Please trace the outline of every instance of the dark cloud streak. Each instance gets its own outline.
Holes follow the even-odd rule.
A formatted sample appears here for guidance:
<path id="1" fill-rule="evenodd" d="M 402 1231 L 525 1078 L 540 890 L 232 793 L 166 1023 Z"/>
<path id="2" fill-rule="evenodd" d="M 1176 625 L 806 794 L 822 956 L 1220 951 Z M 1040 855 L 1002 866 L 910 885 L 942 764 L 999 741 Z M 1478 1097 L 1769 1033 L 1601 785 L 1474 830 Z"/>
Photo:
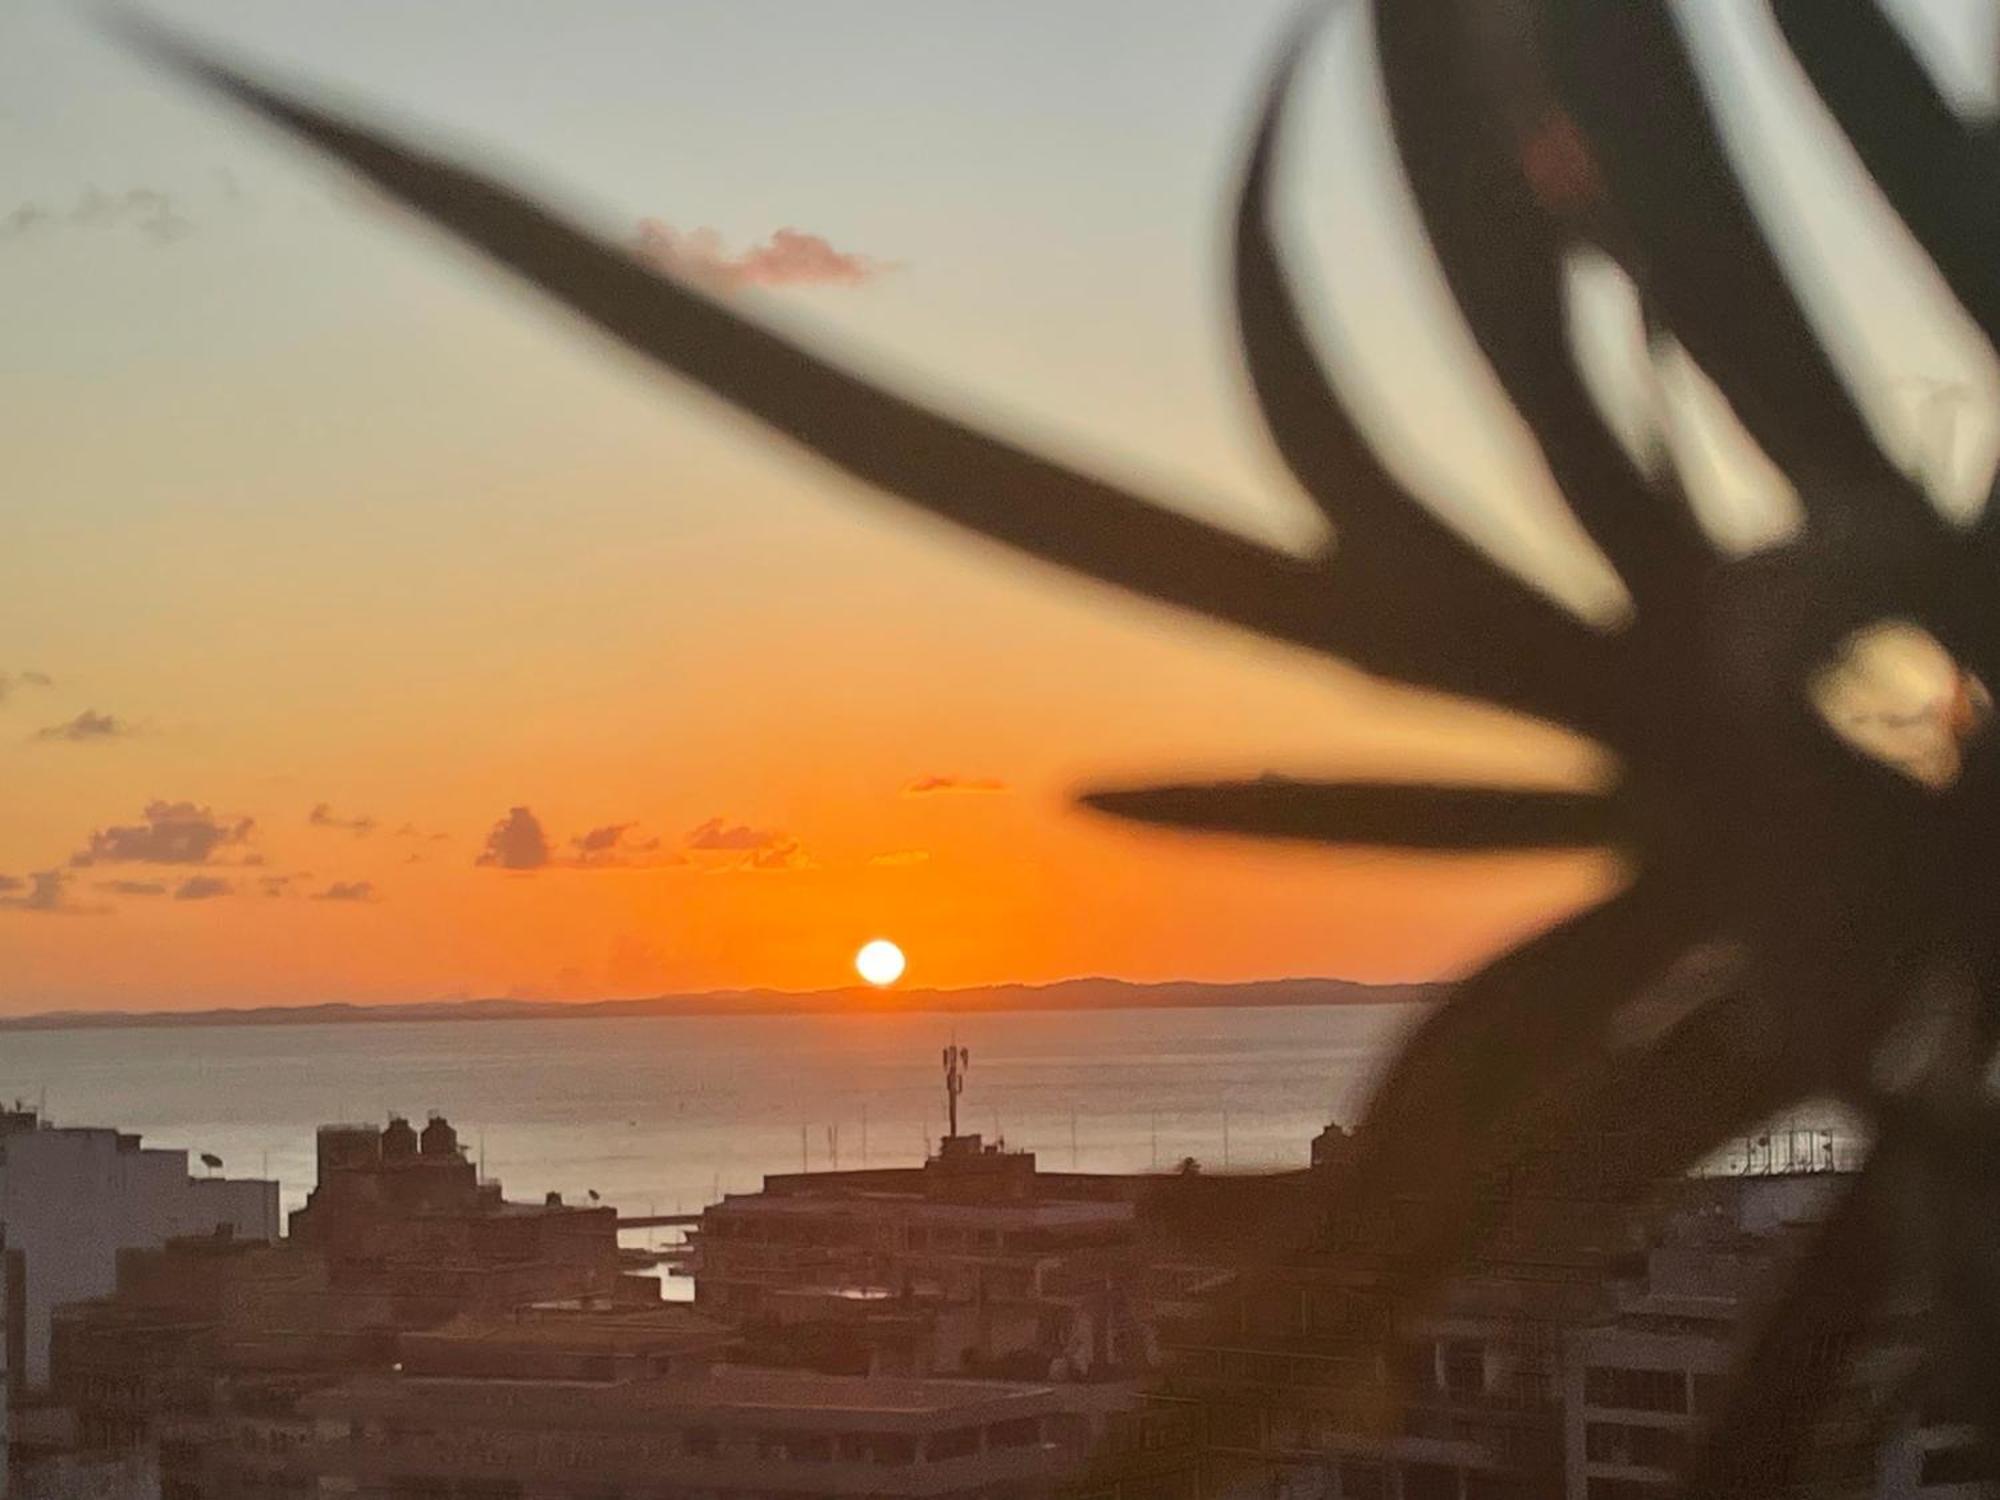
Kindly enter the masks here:
<path id="1" fill-rule="evenodd" d="M 347 832 L 359 837 L 367 837 L 377 828 L 377 820 L 369 815 L 342 817 L 335 814 L 329 803 L 321 802 L 314 805 L 306 818 L 309 826 Z"/>
<path id="2" fill-rule="evenodd" d="M 905 796 L 918 796 L 955 793 L 964 794 L 1002 794 L 1010 790 L 1007 783 L 996 778 L 946 775 L 928 775 L 906 782 L 902 790 Z"/>
<path id="3" fill-rule="evenodd" d="M 356 881 L 334 881 L 324 890 L 315 894 L 311 899 L 316 901 L 346 903 L 369 903 L 380 899 L 372 881 L 360 880 Z"/>
<path id="4" fill-rule="evenodd" d="M 24 881 L 17 877 L 0 877 L 0 909 L 45 915 L 92 915 L 105 913 L 110 908 L 99 906 L 81 906 L 71 901 L 68 894 L 69 873 L 60 869 L 50 869 L 31 873 Z"/>
<path id="5" fill-rule="evenodd" d="M 527 806 L 515 806 L 489 830 L 483 849 L 475 861 L 477 865 L 516 871 L 534 871 L 546 867 L 551 859 L 549 842 L 541 823 Z"/>
<path id="6" fill-rule="evenodd" d="M 220 819 L 209 809 L 186 801 L 171 803 L 157 799 L 144 808 L 142 824 L 117 825 L 92 831 L 86 847 L 70 857 L 73 868 L 102 864 L 135 863 L 205 865 L 219 851 L 248 842 L 255 821 L 249 817 L 233 820 Z"/>
<path id="7" fill-rule="evenodd" d="M 34 741 L 45 742 L 87 743 L 132 737 L 137 732 L 130 724 L 114 715 L 87 708 L 68 721 L 39 729 L 31 737 Z"/>

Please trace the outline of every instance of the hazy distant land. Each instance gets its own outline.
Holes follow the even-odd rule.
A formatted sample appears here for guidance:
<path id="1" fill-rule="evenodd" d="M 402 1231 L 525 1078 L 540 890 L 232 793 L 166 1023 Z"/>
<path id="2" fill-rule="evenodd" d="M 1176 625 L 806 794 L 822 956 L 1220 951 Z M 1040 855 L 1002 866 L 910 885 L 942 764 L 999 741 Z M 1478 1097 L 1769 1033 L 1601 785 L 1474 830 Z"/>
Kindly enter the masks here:
<path id="1" fill-rule="evenodd" d="M 343 1003 L 181 1011 L 57 1011 L 0 1019 L 0 1031 L 137 1027 L 194 1027 L 498 1020 L 581 1020 L 627 1017 L 724 1016 L 876 1012 L 944 1012 L 1073 1011 L 1160 1008 L 1286 1007 L 1424 1002 L 1437 996 L 1439 986 L 1418 984 L 1373 985 L 1337 979 L 1300 978 L 1231 983 L 1180 981 L 1140 983 L 1104 978 L 1081 978 L 1040 985 L 1015 984 L 954 989 L 876 989 L 858 986 L 807 992 L 741 990 L 584 1002 L 496 998 L 370 1005 Z"/>

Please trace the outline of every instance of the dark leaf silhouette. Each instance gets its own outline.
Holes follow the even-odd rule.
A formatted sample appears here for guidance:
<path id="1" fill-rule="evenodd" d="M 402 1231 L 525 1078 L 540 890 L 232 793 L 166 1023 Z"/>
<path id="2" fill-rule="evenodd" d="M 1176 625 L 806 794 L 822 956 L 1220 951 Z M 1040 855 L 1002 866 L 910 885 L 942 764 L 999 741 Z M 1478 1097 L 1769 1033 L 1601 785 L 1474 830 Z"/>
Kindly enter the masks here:
<path id="1" fill-rule="evenodd" d="M 931 515 L 1087 577 L 1410 684 L 1532 714 L 1597 738 L 1619 761 L 1607 791 L 1266 780 L 1091 793 L 1100 810 L 1203 831 L 1444 852 L 1585 848 L 1617 851 L 1630 877 L 1619 893 L 1492 960 L 1419 1027 L 1377 1089 L 1339 1182 L 1344 1213 L 1390 1227 L 1406 1309 L 1460 1262 L 1512 1236 L 1557 1236 L 1577 1197 L 1629 1205 L 1776 1110 L 1831 1096 L 1895 1130 L 1822 1237 L 1812 1277 L 1776 1303 L 1695 1473 L 1702 1494 L 1754 1493 L 1797 1470 L 1809 1409 L 1830 1395 L 1838 1361 L 1808 1362 L 1813 1348 L 1861 1336 L 1894 1267 L 1921 1266 L 1937 1315 L 1923 1370 L 2000 1434 L 2000 1182 L 1989 1169 L 2000 1126 L 1986 1085 L 2000 960 L 1992 851 L 2000 828 L 2000 754 L 1974 716 L 1957 725 L 1958 779 L 1923 788 L 1842 738 L 1812 704 L 1812 684 L 1863 627 L 1894 619 L 1923 627 L 1955 657 L 1956 687 L 2000 681 L 1993 522 L 1955 536 L 1881 448 L 1801 303 L 1733 167 L 1680 20 L 1662 0 L 1374 0 L 1375 39 L 1398 159 L 1454 303 L 1574 516 L 1621 578 L 1634 608 L 1616 629 L 1592 629 L 1470 544 L 1406 489 L 1353 414 L 1352 386 L 1320 360 L 1283 257 L 1273 179 L 1300 60 L 1329 7 L 1312 5 L 1281 51 L 1243 172 L 1234 223 L 1234 309 L 1244 362 L 1268 433 L 1292 476 L 1337 532 L 1337 546 L 1310 558 L 1267 548 L 889 390 L 698 289 L 657 275 L 508 186 L 271 88 L 157 27 L 127 23 L 152 52 L 336 159 L 626 345 L 851 475 Z M 1990 339 L 1995 328 L 1996 137 L 1953 117 L 1886 18 L 1867 0 L 1777 0 L 1787 39 L 1872 175 Z M 1583 247 L 1611 256 L 1637 288 L 1650 347 L 1678 346 L 1707 374 L 1801 498 L 1803 534 L 1743 559 L 1710 548 L 1669 465 L 1634 462 L 1600 417 L 1568 350 L 1565 260 Z M 1901 1036 L 1941 992 L 1956 999 L 1956 1042 L 1924 1051 Z"/>
<path id="2" fill-rule="evenodd" d="M 1618 807 L 1611 798 L 1583 793 L 1387 783 L 1314 783 L 1269 777 L 1243 782 L 1095 791 L 1082 798 L 1091 807 L 1126 818 L 1202 831 L 1337 844 L 1468 851 L 1593 848 L 1615 843 L 1622 833 Z"/>
<path id="3" fill-rule="evenodd" d="M 1438 0 L 1433 5 L 1387 4 L 1378 11 L 1379 50 L 1397 146 L 1433 249 L 1475 337 L 1535 436 L 1558 484 L 1580 522 L 1642 602 L 1668 587 L 1684 588 L 1708 551 L 1690 514 L 1648 483 L 1604 424 L 1567 353 L 1564 260 L 1573 238 L 1533 190 L 1501 108 L 1506 101 L 1492 86 L 1493 56 L 1476 56 L 1467 44 L 1474 12 L 1505 13 L 1483 0 Z M 1531 46 L 1527 30 L 1498 24 L 1483 33 L 1499 45 Z M 1550 105 L 1535 124 L 1541 140 L 1567 127 L 1567 119 Z"/>
<path id="4" fill-rule="evenodd" d="M 1308 495 L 1338 528 L 1344 587 L 1365 591 L 1384 613 L 1422 610 L 1431 617 L 1420 641 L 1435 657 L 1468 658 L 1486 697 L 1540 710 L 1600 732 L 1615 732 L 1616 679 L 1630 664 L 1619 642 L 1599 635 L 1486 558 L 1402 488 L 1370 447 L 1313 349 L 1281 260 L 1271 187 L 1291 84 L 1313 30 L 1303 27 L 1284 50 L 1270 86 L 1243 178 L 1234 231 L 1237 329 L 1259 407 L 1277 450 Z"/>
<path id="5" fill-rule="evenodd" d="M 1887 509 L 1919 504 L 1913 489 L 1881 452 L 1786 282 L 1756 220 L 1706 108 L 1697 72 L 1666 0 L 1553 0 L 1543 9 L 1563 14 L 1551 66 L 1557 84 L 1594 147 L 1611 219 L 1619 227 L 1605 245 L 1657 306 L 1665 326 L 1717 383 L 1749 430 L 1792 482 L 1804 507 L 1829 522 L 1862 510 L 1878 525 Z"/>
<path id="6" fill-rule="evenodd" d="M 1778 1493 L 1800 1479 L 1816 1413 L 1829 1401 L 1847 1372 L 1849 1352 L 1862 1341 L 1887 1289 L 1888 1264 L 1879 1219 L 1887 1209 L 1885 1190 L 1894 1146 L 1878 1150 L 1877 1172 L 1846 1192 L 1828 1219 L 1816 1229 L 1814 1244 L 1742 1355 L 1731 1377 L 1734 1389 L 1721 1417 L 1712 1425 L 1686 1486 L 1695 1495 Z"/>
<path id="7" fill-rule="evenodd" d="M 1451 1257 L 1435 1248 L 1472 1230 L 1480 1203 L 1494 1200 L 1496 1185 L 1530 1152 L 1531 1138 L 1522 1129 L 1537 1104 L 1554 1095 L 1567 1099 L 1580 1074 L 1603 1060 L 1605 1035 L 1617 1010 L 1662 975 L 1702 931 L 1703 910 L 1697 903 L 1644 877 L 1627 891 L 1510 951 L 1458 986 L 1450 1002 L 1429 1015 L 1396 1057 L 1370 1103 L 1346 1186 L 1359 1218 L 1374 1212 L 1394 1217 L 1397 1235 L 1426 1265 L 1441 1268 Z M 1588 989 L 1574 982 L 1589 974 Z"/>
<path id="8" fill-rule="evenodd" d="M 1879 187 L 1991 341 L 2000 340 L 2000 269 L 1993 263 L 1992 248 L 2000 234 L 2000 140 L 1990 126 L 1973 128 L 1960 121 L 1934 87 L 1909 45 L 1874 0 L 1829 4 L 1806 0 L 1775 0 L 1773 8 L 1791 48 Z"/>

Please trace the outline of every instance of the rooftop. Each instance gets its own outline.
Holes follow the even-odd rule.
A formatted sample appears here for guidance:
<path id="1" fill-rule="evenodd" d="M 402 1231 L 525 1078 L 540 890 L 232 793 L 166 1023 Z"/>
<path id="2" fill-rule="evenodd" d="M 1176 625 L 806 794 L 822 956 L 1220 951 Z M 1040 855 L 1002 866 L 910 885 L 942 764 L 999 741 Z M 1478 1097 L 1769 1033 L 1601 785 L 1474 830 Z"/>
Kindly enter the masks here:
<path id="1" fill-rule="evenodd" d="M 961 1411 L 998 1404 L 1011 1404 L 1051 1395 L 1050 1387 L 992 1381 L 832 1375 L 801 1371 L 769 1370 L 724 1366 L 702 1379 L 663 1381 L 649 1388 L 662 1403 L 694 1409 L 728 1408 L 773 1411 L 824 1411 L 921 1414 Z"/>
<path id="2" fill-rule="evenodd" d="M 1051 1386 L 993 1381 L 840 1375 L 719 1365 L 704 1375 L 643 1378 L 612 1384 L 564 1378 L 489 1379 L 418 1375 L 364 1375 L 308 1399 L 307 1409 L 325 1415 L 409 1414 L 417 1405 L 464 1420 L 476 1420 L 491 1412 L 505 1411 L 510 1421 L 520 1422 L 531 1391 L 538 1425 L 607 1429 L 648 1415 L 728 1424 L 731 1418 L 827 1430 L 922 1430 L 946 1419 L 963 1425 L 1039 1415 L 1056 1407 L 1058 1392 Z"/>
<path id="3" fill-rule="evenodd" d="M 406 1344 L 505 1347 L 534 1347 L 545 1351 L 608 1352 L 620 1350 L 704 1347 L 731 1340 L 732 1331 L 682 1306 L 664 1303 L 660 1306 L 606 1311 L 528 1311 L 512 1316 L 463 1314 L 438 1328 L 405 1335 Z"/>
<path id="4" fill-rule="evenodd" d="M 890 1208 L 937 1223 L 984 1227 L 999 1223 L 1025 1227 L 1081 1227 L 1130 1223 L 1135 1215 L 1132 1204 L 1125 1201 L 1057 1200 L 1006 1200 L 978 1203 L 939 1202 L 917 1194 L 861 1191 L 833 1192 L 822 1194 L 730 1194 L 709 1212 L 742 1213 L 800 1218 L 839 1216 L 875 1216 Z"/>

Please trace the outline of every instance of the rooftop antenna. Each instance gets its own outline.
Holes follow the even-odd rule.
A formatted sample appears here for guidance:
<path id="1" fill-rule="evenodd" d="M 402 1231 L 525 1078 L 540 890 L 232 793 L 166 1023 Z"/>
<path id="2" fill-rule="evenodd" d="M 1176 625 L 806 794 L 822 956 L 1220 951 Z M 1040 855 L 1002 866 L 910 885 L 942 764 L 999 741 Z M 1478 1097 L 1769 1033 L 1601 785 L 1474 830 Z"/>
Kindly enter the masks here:
<path id="1" fill-rule="evenodd" d="M 948 1115 L 948 1137 L 955 1139 L 958 1135 L 958 1102 L 964 1086 L 964 1070 L 969 1064 L 969 1049 L 954 1043 L 943 1049 L 943 1064 Z"/>

